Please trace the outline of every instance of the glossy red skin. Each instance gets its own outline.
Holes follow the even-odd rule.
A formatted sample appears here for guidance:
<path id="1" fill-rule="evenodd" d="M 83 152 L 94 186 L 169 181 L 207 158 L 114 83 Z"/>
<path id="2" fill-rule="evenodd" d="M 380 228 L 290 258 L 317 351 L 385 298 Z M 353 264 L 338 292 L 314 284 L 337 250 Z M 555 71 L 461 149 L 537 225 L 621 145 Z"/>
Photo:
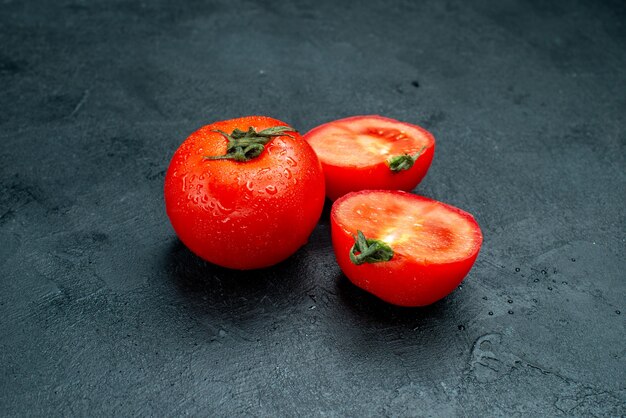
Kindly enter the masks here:
<path id="1" fill-rule="evenodd" d="M 334 200 L 350 192 L 362 190 L 398 190 L 411 191 L 422 181 L 429 169 L 434 157 L 435 147 L 435 139 L 430 132 L 418 126 L 375 115 L 369 116 L 355 116 L 327 123 L 312 129 L 303 136 L 307 140 L 325 127 L 339 121 L 346 121 L 370 118 L 393 122 L 400 125 L 406 125 L 420 131 L 432 141 L 432 145 L 428 146 L 410 169 L 394 172 L 390 170 L 384 159 L 378 164 L 360 167 L 335 165 L 321 160 L 326 183 L 326 194 L 329 199 Z"/>
<path id="2" fill-rule="evenodd" d="M 172 225 L 181 241 L 193 252 L 205 260 L 224 267 L 246 270 L 271 266 L 287 258 L 306 242 L 320 217 L 324 202 L 324 180 L 320 162 L 309 144 L 296 132 L 289 132 L 294 138 L 288 136 L 274 137 L 259 157 L 247 162 L 237 162 L 230 160 L 205 160 L 204 156 L 225 155 L 227 141 L 221 134 L 211 131 L 217 129 L 230 133 L 236 128 L 246 131 L 251 125 L 259 131 L 271 127 L 288 125 L 276 119 L 258 116 L 251 116 L 211 124 L 203 127 L 189 136 L 174 154 L 165 178 L 165 198 L 166 210 Z"/>
<path id="3" fill-rule="evenodd" d="M 334 203 L 331 212 L 331 233 L 333 246 L 337 262 L 343 272 L 353 284 L 389 303 L 405 307 L 417 307 L 429 305 L 443 298 L 449 294 L 461 283 L 472 267 L 479 253 L 480 245 L 475 253 L 462 260 L 448 263 L 421 263 L 399 254 L 394 254 L 391 260 L 384 262 L 355 265 L 350 261 L 349 252 L 355 241 L 353 235 L 345 230 L 336 220 L 336 209 L 343 200 L 359 193 L 367 193 L 371 191 L 362 191 L 345 195 Z M 464 217 L 480 231 L 479 227 L 472 215 L 452 206 L 445 205 Z M 412 195 L 417 199 L 432 200 L 421 196 Z M 405 193 L 398 191 L 393 191 L 389 193 Z"/>

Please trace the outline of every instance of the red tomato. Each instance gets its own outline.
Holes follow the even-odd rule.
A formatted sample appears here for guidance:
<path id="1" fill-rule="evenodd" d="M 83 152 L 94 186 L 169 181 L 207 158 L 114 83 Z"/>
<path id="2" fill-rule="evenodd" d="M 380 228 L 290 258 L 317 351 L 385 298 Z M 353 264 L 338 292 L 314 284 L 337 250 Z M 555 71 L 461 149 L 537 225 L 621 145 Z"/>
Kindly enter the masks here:
<path id="1" fill-rule="evenodd" d="M 431 133 L 418 126 L 379 116 L 356 116 L 324 124 L 309 131 L 304 137 L 313 148 L 322 162 L 326 183 L 326 192 L 328 197 L 333 200 L 351 191 L 380 189 L 409 191 L 416 187 L 427 173 L 433 159 L 435 147 L 435 139 Z"/>
<path id="2" fill-rule="evenodd" d="M 472 215 L 452 206 L 430 199 L 400 191 L 377 190 L 351 193 L 337 200 L 333 205 L 331 213 L 331 229 L 333 246 L 338 263 L 345 275 L 357 286 L 392 304 L 403 306 L 424 306 L 443 298 L 456 288 L 470 270 L 478 254 L 482 241 L 482 233 Z M 364 240 L 354 240 L 362 233 Z"/>
<path id="3" fill-rule="evenodd" d="M 282 122 L 268 117 L 250 116 L 211 124 L 203 127 L 189 136 L 174 154 L 165 178 L 165 200 L 167 213 L 177 235 L 188 248 L 203 259 L 222 266 L 237 269 L 250 269 L 270 266 L 287 258 L 306 242 L 320 217 L 324 202 L 324 180 L 320 163 L 311 147 L 291 128 L 276 128 L 287 126 Z"/>

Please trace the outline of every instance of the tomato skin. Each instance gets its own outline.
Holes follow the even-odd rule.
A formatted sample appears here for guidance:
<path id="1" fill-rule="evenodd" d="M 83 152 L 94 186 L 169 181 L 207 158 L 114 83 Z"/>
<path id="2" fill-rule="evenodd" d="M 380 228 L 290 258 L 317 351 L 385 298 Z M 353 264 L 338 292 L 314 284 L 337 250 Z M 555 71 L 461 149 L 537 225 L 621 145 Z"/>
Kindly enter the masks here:
<path id="1" fill-rule="evenodd" d="M 285 135 L 273 138 L 267 145 L 259 157 L 246 162 L 227 160 L 206 160 L 205 156 L 225 155 L 227 141 L 221 134 L 212 131 L 218 129 L 230 133 L 236 128 L 246 131 L 252 125 L 257 131 L 276 126 L 287 126 L 283 122 L 269 117 L 251 116 L 215 123 L 202 127 L 187 138 L 174 154 L 166 174 L 164 193 L 167 214 L 177 235 L 190 250 L 203 259 L 224 267 L 243 270 L 268 267 L 286 259 L 306 242 L 320 217 L 324 203 L 325 185 L 320 163 L 312 148 L 295 132 L 288 132 L 293 138 Z"/>
<path id="2" fill-rule="evenodd" d="M 417 261 L 397 253 L 388 261 L 376 263 L 365 263 L 358 265 L 353 264 L 349 257 L 349 253 L 355 241 L 352 231 L 347 231 L 337 220 L 337 209 L 343 201 L 361 193 L 380 192 L 378 191 L 363 191 L 348 194 L 337 200 L 333 205 L 331 212 L 331 236 L 336 259 L 342 271 L 353 284 L 387 302 L 395 305 L 407 307 L 416 307 L 429 305 L 443 298 L 449 294 L 461 283 L 472 267 L 478 255 L 482 237 L 479 226 L 471 215 L 451 206 L 446 206 L 467 218 L 469 222 L 473 223 L 480 236 L 480 242 L 475 252 L 463 259 L 445 263 L 431 263 Z M 411 195 L 418 199 L 432 200 L 416 195 Z M 400 191 L 392 191 L 387 193 L 408 194 Z"/>
<path id="3" fill-rule="evenodd" d="M 432 134 L 419 126 L 375 115 L 369 116 L 355 116 L 334 121 L 314 128 L 304 135 L 305 140 L 309 141 L 324 130 L 328 126 L 338 122 L 358 121 L 366 118 L 373 121 L 391 122 L 398 126 L 406 126 L 420 131 L 427 139 L 428 145 L 413 166 L 409 169 L 396 172 L 391 171 L 382 157 L 380 163 L 364 166 L 338 165 L 321 158 L 326 184 L 326 194 L 329 199 L 334 200 L 348 193 L 363 190 L 398 190 L 411 191 L 420 183 L 427 173 L 434 157 L 435 147 L 435 140 Z"/>
<path id="4" fill-rule="evenodd" d="M 419 157 L 419 163 L 414 164 L 409 170 L 405 170 L 398 172 L 392 172 L 385 162 L 373 166 L 365 167 L 349 167 L 333 165 L 322 163 L 326 184 L 326 193 L 330 200 L 335 200 L 342 196 L 351 192 L 363 190 L 398 190 L 411 191 L 418 185 L 425 176 L 430 166 L 434 156 L 434 146 L 424 151 L 424 154 Z"/>

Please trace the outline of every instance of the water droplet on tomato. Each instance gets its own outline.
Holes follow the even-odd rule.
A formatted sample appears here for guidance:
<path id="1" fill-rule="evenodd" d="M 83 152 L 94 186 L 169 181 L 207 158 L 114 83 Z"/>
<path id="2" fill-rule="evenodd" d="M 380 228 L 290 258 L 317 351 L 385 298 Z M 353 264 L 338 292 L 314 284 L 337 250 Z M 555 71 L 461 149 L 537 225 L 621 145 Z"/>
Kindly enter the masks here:
<path id="1" fill-rule="evenodd" d="M 297 166 L 297 162 L 292 158 L 291 157 L 287 157 L 286 160 L 289 165 L 293 167 Z"/>
<path id="2" fill-rule="evenodd" d="M 254 191 L 254 188 L 252 183 L 249 179 L 246 183 L 246 188 L 250 191 Z"/>
<path id="3" fill-rule="evenodd" d="M 278 139 L 274 139 L 266 148 L 268 154 L 272 154 L 277 151 L 279 155 L 282 155 L 286 153 L 286 149 L 284 147 L 284 143 L 283 141 Z"/>
<path id="4" fill-rule="evenodd" d="M 216 207 L 219 208 L 220 211 L 229 213 L 233 211 L 235 209 L 226 207 L 219 201 L 215 201 Z"/>
<path id="5" fill-rule="evenodd" d="M 273 195 L 277 193 L 277 189 L 276 187 L 272 185 L 269 185 L 265 187 L 265 190 L 268 194 Z"/>
<path id="6" fill-rule="evenodd" d="M 293 176 L 292 175 L 291 171 L 287 168 L 285 168 L 283 172 L 283 173 L 285 177 L 285 178 L 289 179 Z"/>

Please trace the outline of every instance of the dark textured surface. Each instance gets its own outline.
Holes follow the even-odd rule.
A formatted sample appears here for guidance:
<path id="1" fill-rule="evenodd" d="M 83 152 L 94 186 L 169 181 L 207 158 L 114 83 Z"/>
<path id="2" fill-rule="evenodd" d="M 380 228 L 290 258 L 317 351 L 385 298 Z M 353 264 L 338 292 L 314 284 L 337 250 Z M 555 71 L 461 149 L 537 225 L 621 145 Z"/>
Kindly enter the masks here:
<path id="1" fill-rule="evenodd" d="M 313 415 L 626 415 L 625 302 L 626 251 L 626 16 L 624 2 L 442 1 L 345 4 L 329 1 L 277 6 L 273 2 L 63 1 L 2 1 L 0 15 L 0 415 L 171 415 L 188 414 Z M 373 113 L 421 124 L 434 132 L 439 144 L 430 173 L 416 191 L 474 212 L 486 236 L 480 258 L 461 288 L 436 305 L 415 311 L 387 306 L 353 287 L 336 266 L 329 241 L 328 208 L 307 246 L 276 268 L 246 273 L 223 270 L 198 260 L 177 241 L 165 215 L 162 199 L 163 174 L 173 152 L 189 133 L 208 122 L 255 113 L 280 118 L 304 132 L 320 123 L 349 115 Z"/>

